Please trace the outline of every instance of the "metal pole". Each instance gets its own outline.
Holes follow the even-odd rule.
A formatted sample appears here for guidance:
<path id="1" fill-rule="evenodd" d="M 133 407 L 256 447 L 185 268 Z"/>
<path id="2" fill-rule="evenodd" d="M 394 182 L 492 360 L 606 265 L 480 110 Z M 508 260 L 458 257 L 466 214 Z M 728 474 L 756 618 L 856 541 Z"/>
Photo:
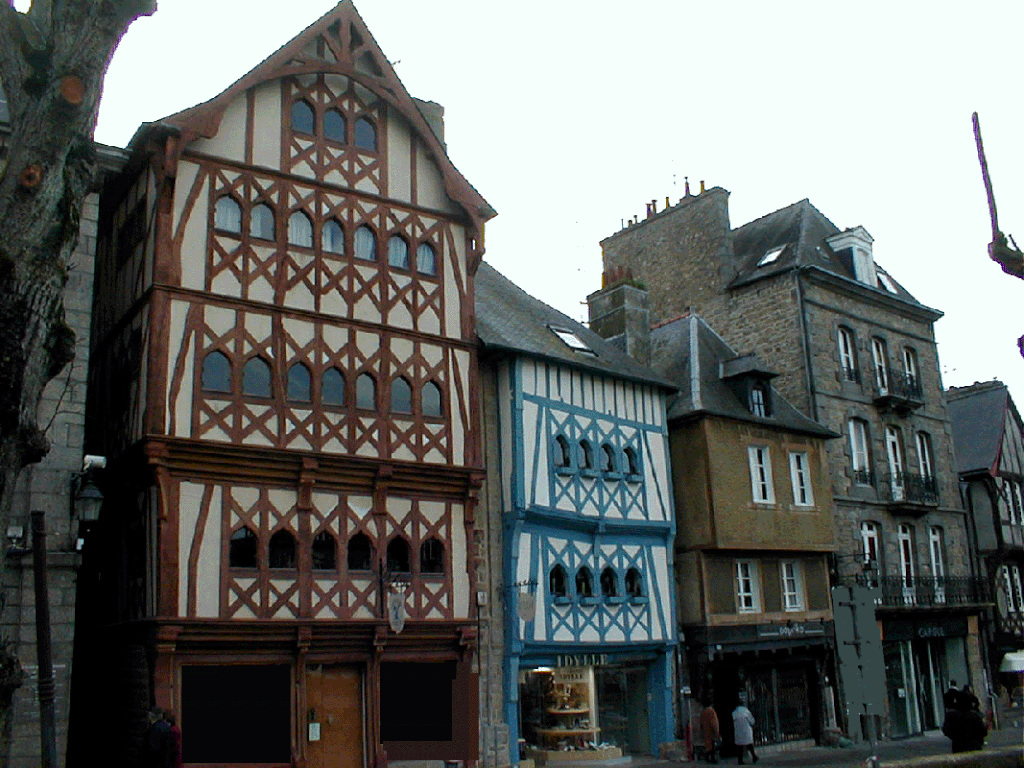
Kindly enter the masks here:
<path id="1" fill-rule="evenodd" d="M 36 510 L 31 512 L 33 548 L 38 676 L 38 696 L 40 711 L 41 768 L 56 768 L 57 762 L 56 756 L 55 693 L 52 663 L 49 604 L 46 569 L 44 512 Z"/>

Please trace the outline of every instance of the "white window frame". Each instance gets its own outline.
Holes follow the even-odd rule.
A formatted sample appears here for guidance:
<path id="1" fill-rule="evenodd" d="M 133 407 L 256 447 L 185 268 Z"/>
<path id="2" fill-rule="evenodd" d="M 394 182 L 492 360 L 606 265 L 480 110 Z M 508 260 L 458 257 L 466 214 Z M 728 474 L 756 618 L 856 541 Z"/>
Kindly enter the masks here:
<path id="1" fill-rule="evenodd" d="M 758 564 L 756 560 L 736 560 L 735 565 L 735 588 L 737 613 L 760 613 L 760 590 Z"/>
<path id="2" fill-rule="evenodd" d="M 783 560 L 780 564 L 783 609 L 787 612 L 800 611 L 805 610 L 804 582 L 801 562 L 797 560 Z"/>
<path id="3" fill-rule="evenodd" d="M 840 363 L 843 369 L 843 379 L 847 378 L 846 371 L 857 371 L 856 360 L 856 345 L 854 334 L 849 328 L 843 327 L 839 327 L 838 332 L 838 343 Z"/>
<path id="4" fill-rule="evenodd" d="M 764 504 L 775 504 L 775 498 L 772 472 L 770 448 L 766 446 L 753 446 L 748 446 L 748 460 L 750 472 L 752 498 L 755 503 Z"/>
<path id="5" fill-rule="evenodd" d="M 902 479 L 905 470 L 905 465 L 903 453 L 902 436 L 898 428 L 887 424 L 885 428 L 885 442 L 890 474 L 890 480 L 891 492 L 893 501 L 903 501 L 906 495 Z"/>
<path id="6" fill-rule="evenodd" d="M 1024 588 L 1022 588 L 1021 572 L 1019 566 L 1014 565 L 1009 568 L 1013 578 L 1013 582 L 1012 586 L 1015 593 L 1015 610 L 1018 612 L 1024 612 Z"/>
<path id="7" fill-rule="evenodd" d="M 1011 497 L 1010 512 L 1010 521 L 1011 525 L 1019 525 L 1024 524 L 1024 496 L 1022 496 L 1022 482 L 1010 479 L 1010 493 Z"/>
<path id="8" fill-rule="evenodd" d="M 870 471 L 870 459 L 868 447 L 867 426 L 864 420 L 852 417 L 849 421 L 849 431 L 852 467 L 854 471 L 861 471 L 866 472 Z"/>
<path id="9" fill-rule="evenodd" d="M 898 545 L 900 568 L 900 576 L 903 588 L 904 602 L 911 605 L 915 602 L 915 584 L 916 570 L 914 558 L 913 530 L 909 524 L 900 524 L 898 528 Z"/>
<path id="10" fill-rule="evenodd" d="M 768 413 L 766 387 L 762 384 L 756 383 L 751 386 L 749 393 L 749 411 L 754 415 L 763 418 L 767 417 Z"/>
<path id="11" fill-rule="evenodd" d="M 872 521 L 862 521 L 861 526 L 862 554 L 864 563 L 872 563 L 879 564 L 880 546 L 880 536 L 879 525 Z"/>
<path id="12" fill-rule="evenodd" d="M 909 382 L 916 384 L 919 380 L 919 370 L 916 350 L 911 347 L 904 347 L 903 354 L 904 371 Z"/>
<path id="13" fill-rule="evenodd" d="M 798 506 L 813 506 L 814 502 L 809 464 L 809 453 L 795 451 L 789 453 L 790 470 L 794 504 Z"/>
<path id="14" fill-rule="evenodd" d="M 919 431 L 916 436 L 918 455 L 918 462 L 920 473 L 922 477 L 931 478 L 935 478 L 934 469 L 934 461 L 930 435 L 924 431 Z"/>
<path id="15" fill-rule="evenodd" d="M 936 577 L 935 590 L 935 600 L 939 603 L 945 603 L 945 586 L 943 580 L 945 576 L 944 550 L 945 546 L 944 537 L 944 532 L 941 526 L 929 526 L 929 547 L 932 575 Z"/>
<path id="16" fill-rule="evenodd" d="M 887 394 L 889 385 L 888 380 L 888 361 L 886 344 L 885 340 L 879 337 L 872 337 L 871 343 L 874 366 L 875 381 L 879 391 L 882 394 Z"/>

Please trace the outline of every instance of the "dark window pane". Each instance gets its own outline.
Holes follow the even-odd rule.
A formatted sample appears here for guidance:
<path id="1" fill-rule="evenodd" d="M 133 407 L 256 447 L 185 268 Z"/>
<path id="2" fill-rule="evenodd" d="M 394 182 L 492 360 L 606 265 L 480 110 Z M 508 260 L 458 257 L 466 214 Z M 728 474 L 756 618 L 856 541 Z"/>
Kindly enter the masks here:
<path id="1" fill-rule="evenodd" d="M 425 274 L 432 275 L 436 275 L 436 257 L 434 249 L 429 243 L 421 243 L 417 249 L 417 261 L 416 268 L 418 272 Z"/>
<path id="2" fill-rule="evenodd" d="M 389 239 L 388 246 L 388 262 L 390 266 L 403 269 L 409 269 L 409 262 L 408 245 L 404 239 L 398 236 L 393 236 Z"/>
<path id="3" fill-rule="evenodd" d="M 229 543 L 229 567 L 244 568 L 253 568 L 257 567 L 258 536 L 248 527 L 243 527 L 233 533 Z"/>
<path id="4" fill-rule="evenodd" d="M 576 574 L 576 591 L 578 596 L 583 597 L 593 597 L 593 582 L 592 575 L 589 569 L 585 567 L 581 567 Z"/>
<path id="5" fill-rule="evenodd" d="M 271 390 L 270 367 L 263 359 L 254 356 L 245 365 L 243 369 L 242 388 L 242 394 L 259 397 L 271 397 Z"/>
<path id="6" fill-rule="evenodd" d="M 250 235 L 253 237 L 268 240 L 275 240 L 275 226 L 273 210 L 267 205 L 262 203 L 254 206 L 251 212 L 250 229 Z"/>
<path id="7" fill-rule="evenodd" d="M 400 536 L 396 536 L 388 545 L 387 550 L 387 567 L 390 572 L 395 573 L 408 573 L 411 571 L 409 546 L 406 540 Z"/>
<path id="8" fill-rule="evenodd" d="M 371 151 L 377 151 L 377 142 L 376 129 L 373 123 L 369 120 L 365 118 L 359 118 L 354 125 L 355 131 L 354 144 L 359 148 Z"/>
<path id="9" fill-rule="evenodd" d="M 290 569 L 295 568 L 296 560 L 296 542 L 291 533 L 285 530 L 280 530 L 271 536 L 269 544 L 269 567 L 275 569 Z"/>
<path id="10" fill-rule="evenodd" d="M 355 233 L 355 255 L 357 259 L 372 261 L 376 261 L 376 242 L 374 233 L 370 228 L 364 225 L 359 227 Z"/>
<path id="11" fill-rule="evenodd" d="M 341 226 L 337 221 L 332 219 L 324 225 L 322 233 L 322 249 L 328 252 L 342 255 L 345 253 L 344 232 Z"/>
<path id="12" fill-rule="evenodd" d="M 391 411 L 397 413 L 412 413 L 412 392 L 409 384 L 404 378 L 397 378 L 392 382 L 391 391 Z"/>
<path id="13" fill-rule="evenodd" d="M 555 449 L 555 465 L 561 467 L 571 467 L 571 459 L 568 441 L 563 435 L 558 435 L 555 440 L 556 444 Z"/>
<path id="14" fill-rule="evenodd" d="M 380 714 L 381 740 L 386 746 L 390 741 L 437 743 L 448 741 L 457 733 L 454 727 L 453 711 L 461 711 L 456 703 L 460 698 L 456 686 L 456 662 L 388 662 L 380 663 Z"/>
<path id="15" fill-rule="evenodd" d="M 637 454 L 633 448 L 626 448 L 624 453 L 627 463 L 627 469 L 629 474 L 638 474 L 639 472 Z"/>
<path id="16" fill-rule="evenodd" d="M 549 591 L 552 596 L 566 596 L 567 592 L 566 581 L 566 573 L 564 569 L 561 565 L 555 565 L 551 570 L 549 576 Z"/>
<path id="17" fill-rule="evenodd" d="M 421 560 L 420 569 L 421 573 L 444 573 L 444 548 L 441 542 L 434 538 L 430 538 L 421 545 Z"/>
<path id="18" fill-rule="evenodd" d="M 440 387 L 435 382 L 427 382 L 423 387 L 421 394 L 423 415 L 429 417 L 441 417 L 443 413 Z"/>
<path id="19" fill-rule="evenodd" d="M 302 211 L 296 211 L 289 217 L 288 226 L 288 243 L 301 247 L 313 248 L 313 232 L 312 223 L 308 216 Z"/>
<path id="20" fill-rule="evenodd" d="M 602 446 L 601 457 L 601 470 L 604 472 L 614 472 L 616 468 L 615 463 L 615 457 L 613 449 L 608 445 L 606 444 Z"/>
<path id="21" fill-rule="evenodd" d="M 202 389 L 212 391 L 231 392 L 231 372 L 230 361 L 223 353 L 215 351 L 208 354 L 204 359 L 202 369 Z"/>
<path id="22" fill-rule="evenodd" d="M 336 541 L 333 535 L 327 531 L 322 531 L 314 538 L 311 551 L 312 561 L 312 568 L 316 570 L 332 570 L 336 569 Z"/>
<path id="23" fill-rule="evenodd" d="M 303 402 L 307 402 L 311 401 L 311 379 L 309 369 L 303 364 L 300 363 L 292 365 L 288 372 L 288 399 L 292 401 Z"/>
<path id="24" fill-rule="evenodd" d="M 342 374 L 337 368 L 330 368 L 323 373 L 321 384 L 321 399 L 324 404 L 341 406 L 345 404 L 345 382 Z"/>
<path id="25" fill-rule="evenodd" d="M 232 198 L 228 196 L 223 196 L 217 199 L 215 208 L 214 223 L 215 228 L 224 231 L 235 233 L 241 233 L 241 209 L 238 203 Z"/>
<path id="26" fill-rule="evenodd" d="M 324 134 L 325 138 L 342 143 L 346 141 L 346 125 L 344 117 L 337 111 L 332 109 L 327 111 L 324 117 Z"/>
<path id="27" fill-rule="evenodd" d="M 626 593 L 630 596 L 639 597 L 643 595 L 642 582 L 642 578 L 639 571 L 635 568 L 630 568 L 627 572 L 625 582 Z"/>
<path id="28" fill-rule="evenodd" d="M 613 569 L 609 568 L 605 568 L 602 572 L 600 578 L 602 595 L 608 597 L 618 596 L 618 589 L 617 576 Z"/>
<path id="29" fill-rule="evenodd" d="M 300 100 L 293 103 L 291 113 L 291 126 L 293 131 L 308 134 L 314 134 L 314 112 L 308 103 Z"/>
<path id="30" fill-rule="evenodd" d="M 375 381 L 371 375 L 363 373 L 357 378 L 356 385 L 356 407 L 360 409 L 369 410 L 376 410 L 376 392 Z"/>
<path id="31" fill-rule="evenodd" d="M 372 547 L 369 539 L 364 533 L 356 533 L 349 541 L 347 549 L 347 566 L 349 570 L 367 571 L 372 569 Z"/>
<path id="32" fill-rule="evenodd" d="M 594 465 L 593 453 L 591 445 L 588 441 L 584 440 L 579 442 L 580 450 L 580 464 L 582 468 L 589 469 L 593 469 Z"/>

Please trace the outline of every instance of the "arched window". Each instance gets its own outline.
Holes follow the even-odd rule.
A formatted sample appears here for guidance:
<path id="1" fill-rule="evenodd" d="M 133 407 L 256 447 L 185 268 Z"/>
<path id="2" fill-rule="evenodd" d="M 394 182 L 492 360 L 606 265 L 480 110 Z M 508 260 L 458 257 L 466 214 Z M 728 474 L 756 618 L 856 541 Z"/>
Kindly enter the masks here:
<path id="1" fill-rule="evenodd" d="M 356 407 L 365 410 L 375 410 L 377 406 L 376 403 L 376 388 L 375 381 L 372 375 L 368 373 L 363 373 L 356 379 Z"/>
<path id="2" fill-rule="evenodd" d="M 267 362 L 257 356 L 249 359 L 244 366 L 242 374 L 242 391 L 244 395 L 259 397 L 271 397 L 271 376 L 270 367 Z"/>
<path id="3" fill-rule="evenodd" d="M 302 100 L 299 100 L 293 103 L 291 111 L 291 126 L 293 131 L 308 134 L 313 134 L 315 130 L 314 125 L 315 124 L 314 111 L 308 103 Z"/>
<path id="4" fill-rule="evenodd" d="M 365 534 L 360 532 L 351 537 L 347 546 L 347 568 L 351 571 L 368 571 L 372 569 L 373 553 L 373 549 L 370 540 Z"/>
<path id="5" fill-rule="evenodd" d="M 250 216 L 250 236 L 266 240 L 275 240 L 275 225 L 273 209 L 268 205 L 264 203 L 259 203 L 252 208 Z"/>
<path id="6" fill-rule="evenodd" d="M 577 597 L 593 597 L 593 578 L 590 569 L 584 566 L 577 571 L 575 579 Z"/>
<path id="7" fill-rule="evenodd" d="M 436 258 L 436 254 L 432 245 L 428 243 L 422 243 L 417 247 L 416 262 L 416 270 L 420 273 L 430 275 L 435 275 L 437 270 Z"/>
<path id="8" fill-rule="evenodd" d="M 423 415 L 427 417 L 441 417 L 443 413 L 441 390 L 439 386 L 434 382 L 428 381 L 424 385 L 421 391 L 421 400 Z"/>
<path id="9" fill-rule="evenodd" d="M 581 440 L 579 444 L 580 452 L 580 465 L 582 469 L 594 469 L 594 464 L 593 450 L 589 441 L 585 440 Z"/>
<path id="10" fill-rule="evenodd" d="M 346 142 L 346 122 L 341 113 L 334 109 L 329 109 L 324 115 L 324 138 L 341 143 Z"/>
<path id="11" fill-rule="evenodd" d="M 409 269 L 409 258 L 408 245 L 404 238 L 396 235 L 390 238 L 388 242 L 388 262 L 390 266 L 403 269 Z"/>
<path id="12" fill-rule="evenodd" d="M 326 405 L 343 406 L 345 403 L 345 382 L 344 377 L 340 370 L 332 367 L 324 371 L 321 380 L 321 402 Z"/>
<path id="13" fill-rule="evenodd" d="M 374 124 L 368 119 L 364 117 L 356 120 L 354 127 L 354 143 L 357 148 L 373 151 L 377 151 L 377 133 Z"/>
<path id="14" fill-rule="evenodd" d="M 296 564 L 296 544 L 294 536 L 286 530 L 281 529 L 272 535 L 269 542 L 269 567 L 273 569 L 294 569 Z"/>
<path id="15" fill-rule="evenodd" d="M 387 568 L 390 573 L 407 573 L 411 572 L 410 563 L 410 554 L 408 542 L 402 536 L 397 536 L 388 543 L 386 554 L 387 558 Z"/>
<path id="16" fill-rule="evenodd" d="M 601 571 L 600 582 L 602 595 L 606 597 L 614 597 L 618 595 L 618 580 L 617 575 L 611 567 L 607 567 Z"/>
<path id="17" fill-rule="evenodd" d="M 324 225 L 322 231 L 322 249 L 327 252 L 342 255 L 345 253 L 344 231 L 341 225 L 335 219 L 330 219 Z"/>
<path id="18" fill-rule="evenodd" d="M 639 570 L 634 567 L 630 567 L 627 571 L 625 579 L 625 586 L 626 594 L 631 597 L 643 597 L 643 586 L 642 577 Z"/>
<path id="19" fill-rule="evenodd" d="M 313 570 L 335 570 L 337 562 L 337 545 L 334 537 L 329 531 L 323 530 L 314 537 L 311 550 L 312 566 Z"/>
<path id="20" fill-rule="evenodd" d="M 313 230 L 312 223 L 308 216 L 302 211 L 295 211 L 290 215 L 288 223 L 288 240 L 289 244 L 301 247 L 313 248 Z"/>
<path id="21" fill-rule="evenodd" d="M 373 231 L 367 226 L 364 225 L 357 228 L 355 232 L 355 257 L 362 260 L 371 261 L 376 261 L 376 239 Z"/>
<path id="22" fill-rule="evenodd" d="M 408 381 L 401 377 L 393 380 L 391 387 L 391 401 L 390 403 L 391 411 L 395 413 L 412 413 L 413 409 L 412 404 L 412 391 Z"/>
<path id="23" fill-rule="evenodd" d="M 311 378 L 309 370 L 303 363 L 297 363 L 289 367 L 287 385 L 287 396 L 289 401 L 304 402 L 311 402 Z"/>
<path id="24" fill-rule="evenodd" d="M 241 527 L 232 534 L 229 543 L 229 566 L 237 568 L 257 568 L 258 537 L 249 527 Z"/>
<path id="25" fill-rule="evenodd" d="M 608 444 L 603 444 L 601 450 L 601 471 L 608 473 L 615 472 L 616 470 L 615 454 L 613 448 Z"/>
<path id="26" fill-rule="evenodd" d="M 420 551 L 420 572 L 436 574 L 444 572 L 444 546 L 437 538 L 431 538 L 422 543 Z"/>
<path id="27" fill-rule="evenodd" d="M 568 468 L 572 466 L 569 444 L 566 438 L 562 435 L 557 435 L 555 439 L 555 449 L 554 456 L 555 466 Z"/>
<path id="28" fill-rule="evenodd" d="M 231 392 L 231 365 L 227 356 L 217 350 L 206 355 L 203 361 L 201 379 L 202 390 L 222 392 Z"/>
<path id="29" fill-rule="evenodd" d="M 215 228 L 226 232 L 237 233 L 241 232 L 242 223 L 241 208 L 238 202 L 230 196 L 225 195 L 217 199 L 215 206 L 214 223 Z"/>
<path id="30" fill-rule="evenodd" d="M 549 574 L 549 590 L 552 597 L 565 597 L 567 594 L 567 579 L 565 569 L 560 565 L 555 565 L 551 570 Z"/>
<path id="31" fill-rule="evenodd" d="M 626 447 L 623 452 L 626 461 L 628 473 L 632 475 L 639 474 L 639 464 L 637 452 L 631 447 Z"/>

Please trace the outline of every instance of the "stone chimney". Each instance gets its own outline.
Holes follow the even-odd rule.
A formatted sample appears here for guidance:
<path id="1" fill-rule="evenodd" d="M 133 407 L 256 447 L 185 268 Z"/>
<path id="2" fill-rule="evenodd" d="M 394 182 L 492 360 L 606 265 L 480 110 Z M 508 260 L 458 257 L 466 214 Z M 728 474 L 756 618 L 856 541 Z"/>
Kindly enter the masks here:
<path id="1" fill-rule="evenodd" d="M 650 364 L 650 315 L 647 290 L 634 278 L 628 269 L 616 268 L 602 275 L 602 288 L 587 297 L 590 329 L 617 346 L 636 362 L 645 365 Z"/>
<path id="2" fill-rule="evenodd" d="M 446 146 L 444 135 L 444 107 L 436 102 L 423 100 L 414 97 L 414 101 L 433 132 L 443 146 Z"/>

